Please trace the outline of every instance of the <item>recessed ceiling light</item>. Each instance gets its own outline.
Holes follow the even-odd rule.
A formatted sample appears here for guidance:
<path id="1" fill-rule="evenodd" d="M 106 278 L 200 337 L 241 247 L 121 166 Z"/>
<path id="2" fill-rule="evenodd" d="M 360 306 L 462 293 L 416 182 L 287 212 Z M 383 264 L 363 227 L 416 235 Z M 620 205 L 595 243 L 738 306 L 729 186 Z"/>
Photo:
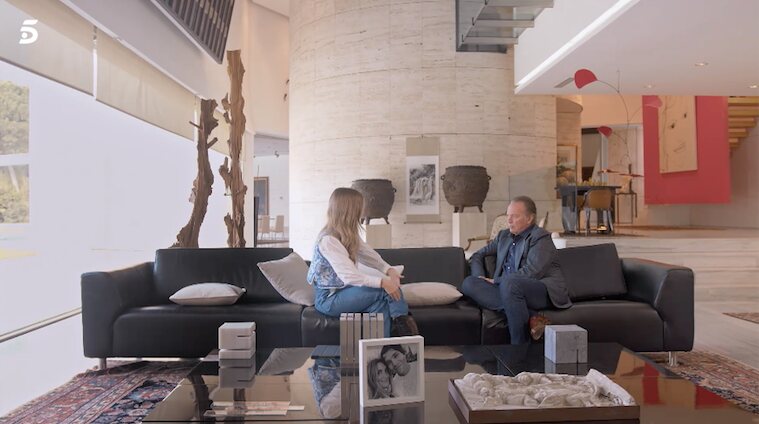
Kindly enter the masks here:
<path id="1" fill-rule="evenodd" d="M 653 88 L 655 86 L 652 84 L 646 84 L 644 87 L 644 88 L 649 89 Z"/>
<path id="2" fill-rule="evenodd" d="M 708 65 L 710 63 L 706 62 L 699 62 L 695 63 L 695 66 L 699 67 L 703 67 Z"/>
<path id="3" fill-rule="evenodd" d="M 759 88 L 759 85 L 755 84 L 753 84 L 748 87 L 751 89 L 755 89 Z"/>

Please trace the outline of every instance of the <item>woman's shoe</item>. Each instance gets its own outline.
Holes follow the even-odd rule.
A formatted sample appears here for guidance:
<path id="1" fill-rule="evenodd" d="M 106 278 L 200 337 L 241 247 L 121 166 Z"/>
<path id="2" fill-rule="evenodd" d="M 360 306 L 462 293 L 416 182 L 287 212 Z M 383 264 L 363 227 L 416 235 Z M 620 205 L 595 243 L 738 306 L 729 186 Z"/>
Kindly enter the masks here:
<path id="1" fill-rule="evenodd" d="M 542 315 L 533 315 L 529 320 L 530 334 L 533 340 L 538 341 L 543 335 L 546 325 L 550 325 L 550 320 L 546 316 Z"/>
<path id="2" fill-rule="evenodd" d="M 391 325 L 391 336 L 394 337 L 410 336 L 419 335 L 419 331 L 417 325 L 415 321 L 412 317 L 408 315 L 403 315 L 405 316 L 400 316 L 393 319 Z"/>

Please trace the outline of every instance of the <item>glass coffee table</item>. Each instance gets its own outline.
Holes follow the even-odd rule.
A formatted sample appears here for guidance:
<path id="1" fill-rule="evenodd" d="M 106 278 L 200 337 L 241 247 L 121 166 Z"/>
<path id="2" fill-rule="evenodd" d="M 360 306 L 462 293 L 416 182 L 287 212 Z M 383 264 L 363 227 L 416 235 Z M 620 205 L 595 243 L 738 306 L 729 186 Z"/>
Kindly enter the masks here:
<path id="1" fill-rule="evenodd" d="M 248 387 L 229 387 L 220 379 L 218 361 L 204 361 L 194 368 L 163 401 L 161 401 L 142 422 L 280 422 L 407 423 L 426 422 L 440 424 L 464 422 L 448 393 L 448 381 L 473 373 L 486 373 L 513 376 L 524 371 L 584 375 L 591 367 L 607 375 L 627 390 L 641 406 L 639 423 L 759 423 L 759 417 L 750 413 L 678 376 L 657 364 L 614 343 L 589 343 L 587 364 L 555 365 L 543 358 L 543 344 L 486 346 L 425 346 L 425 401 L 417 404 L 362 409 L 359 405 L 358 376 L 351 371 L 340 370 L 338 358 L 310 358 L 314 348 L 259 349 L 256 353 L 256 377 Z M 287 401 L 294 408 L 282 416 L 258 415 L 239 417 L 213 418 L 206 415 L 212 403 Z"/>

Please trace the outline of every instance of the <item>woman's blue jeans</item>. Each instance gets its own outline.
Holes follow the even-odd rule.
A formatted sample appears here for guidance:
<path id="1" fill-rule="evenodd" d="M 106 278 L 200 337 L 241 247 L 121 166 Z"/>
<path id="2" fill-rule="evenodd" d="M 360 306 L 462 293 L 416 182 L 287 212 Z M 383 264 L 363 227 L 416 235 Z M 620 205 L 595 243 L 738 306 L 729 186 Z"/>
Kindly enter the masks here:
<path id="1" fill-rule="evenodd" d="M 331 294 L 331 290 L 316 288 L 315 307 L 319 312 L 332 317 L 338 317 L 343 313 L 384 313 L 384 329 L 385 337 L 390 337 L 391 319 L 408 314 L 408 306 L 402 294 L 400 300 L 394 301 L 384 289 L 361 286 L 347 286 Z"/>

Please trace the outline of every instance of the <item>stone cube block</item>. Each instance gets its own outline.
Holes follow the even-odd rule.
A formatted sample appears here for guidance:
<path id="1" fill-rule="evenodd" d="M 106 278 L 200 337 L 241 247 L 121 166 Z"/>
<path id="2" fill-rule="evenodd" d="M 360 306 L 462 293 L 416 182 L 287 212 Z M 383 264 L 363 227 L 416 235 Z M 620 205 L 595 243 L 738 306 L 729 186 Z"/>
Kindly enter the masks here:
<path id="1" fill-rule="evenodd" d="M 574 325 L 550 325 L 545 327 L 545 357 L 557 364 L 570 363 L 583 363 L 587 362 L 587 331 L 581 327 Z"/>

